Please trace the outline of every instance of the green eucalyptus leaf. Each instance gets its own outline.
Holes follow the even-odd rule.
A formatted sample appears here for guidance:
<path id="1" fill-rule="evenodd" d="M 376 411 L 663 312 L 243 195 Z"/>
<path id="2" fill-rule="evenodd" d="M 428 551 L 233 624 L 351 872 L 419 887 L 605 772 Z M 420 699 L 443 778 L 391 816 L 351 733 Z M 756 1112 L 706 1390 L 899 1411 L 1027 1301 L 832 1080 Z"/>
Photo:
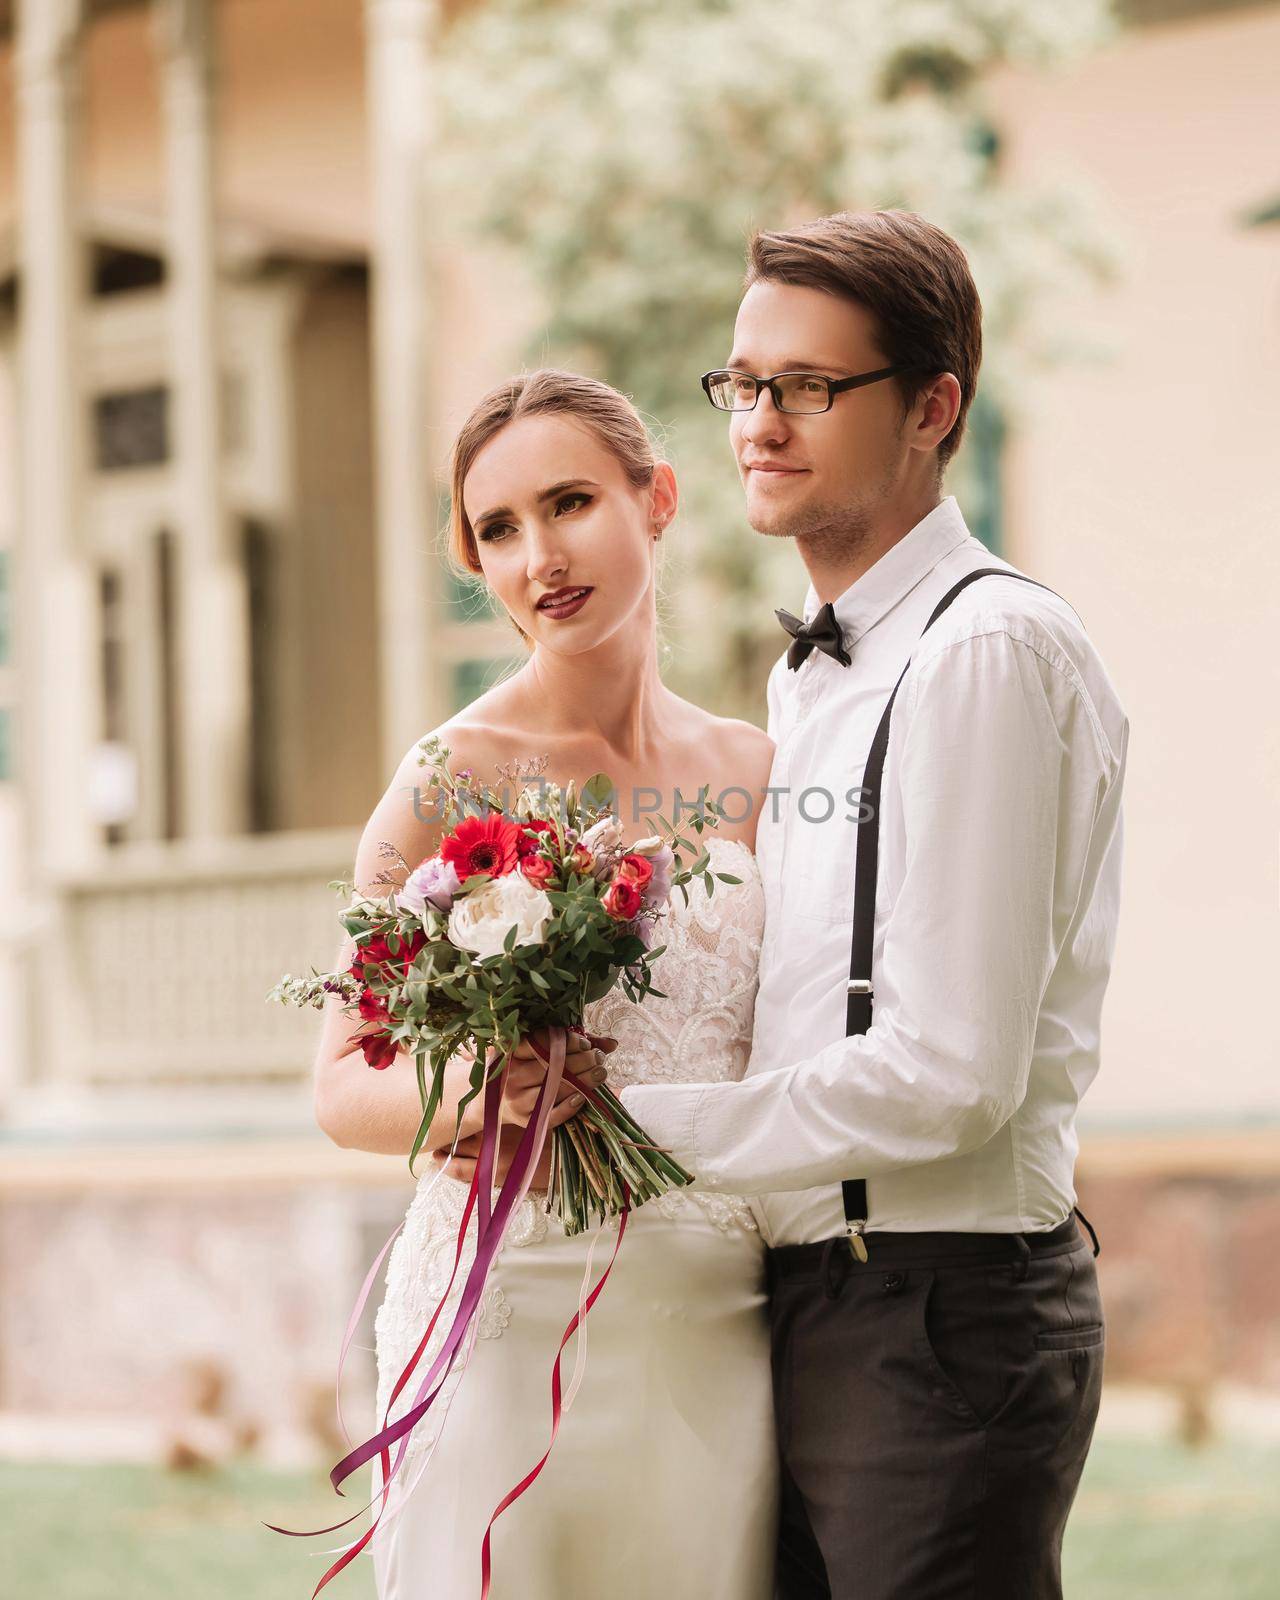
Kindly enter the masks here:
<path id="1" fill-rule="evenodd" d="M 580 798 L 583 805 L 598 810 L 616 811 L 617 789 L 612 779 L 605 772 L 598 772 L 586 781 L 580 792 Z"/>

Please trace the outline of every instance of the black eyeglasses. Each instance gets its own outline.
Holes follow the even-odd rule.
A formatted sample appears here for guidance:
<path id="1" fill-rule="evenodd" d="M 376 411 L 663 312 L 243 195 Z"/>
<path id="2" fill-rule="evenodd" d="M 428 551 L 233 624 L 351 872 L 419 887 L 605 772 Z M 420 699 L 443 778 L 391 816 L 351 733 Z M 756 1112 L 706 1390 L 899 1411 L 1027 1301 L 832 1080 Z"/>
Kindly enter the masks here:
<path id="1" fill-rule="evenodd" d="M 785 372 L 766 378 L 731 369 L 711 371 L 701 377 L 702 386 L 711 404 L 718 409 L 729 411 L 748 411 L 754 409 L 762 388 L 768 387 L 776 408 L 781 412 L 813 414 L 830 410 L 836 394 L 914 370 L 909 365 L 899 364 L 856 376 L 835 380 L 810 372 Z"/>

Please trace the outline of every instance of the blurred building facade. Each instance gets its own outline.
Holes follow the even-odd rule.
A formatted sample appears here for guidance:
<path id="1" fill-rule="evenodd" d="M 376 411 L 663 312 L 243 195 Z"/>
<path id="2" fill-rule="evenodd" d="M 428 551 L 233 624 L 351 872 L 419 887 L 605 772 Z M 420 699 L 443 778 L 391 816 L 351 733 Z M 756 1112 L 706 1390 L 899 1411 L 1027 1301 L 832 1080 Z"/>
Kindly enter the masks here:
<path id="1" fill-rule="evenodd" d="M 295 1432 L 308 1410 L 304 1382 L 324 1387 L 349 1293 L 409 1196 L 405 1163 L 332 1150 L 310 1124 L 314 1020 L 262 1003 L 277 975 L 324 962 L 335 943 L 329 879 L 349 873 L 359 828 L 402 753 L 510 657 L 513 635 L 449 581 L 438 560 L 439 468 L 453 427 L 480 390 L 510 368 L 535 311 L 526 288 L 480 250 L 445 248 L 448 224 L 429 207 L 433 41 L 451 9 L 428 0 L 0 0 L 0 881 L 6 892 L 0 994 L 0 1412 L 145 1408 L 157 1361 L 218 1351 L 269 1428 Z M 1146 2 L 1114 49 L 1053 82 L 1015 73 L 994 87 L 1012 171 L 1077 170 L 1102 189 L 1125 225 L 1132 271 L 1104 301 L 1062 310 L 1104 333 L 1099 362 L 1053 373 L 1013 424 L 1003 466 L 1004 554 L 1075 602 L 1108 663 L 1134 725 L 1120 945 L 1082 1160 L 1082 1198 L 1103 1201 L 1117 1372 L 1280 1385 L 1280 1320 L 1253 1279 L 1243 1241 L 1280 1243 L 1280 1065 L 1269 983 L 1280 955 L 1275 852 L 1280 763 L 1275 724 L 1260 738 L 1257 699 L 1276 704 L 1277 499 L 1264 465 L 1280 333 L 1280 226 L 1263 220 L 1277 189 L 1270 68 L 1280 50 L 1278 7 Z M 96 1383 L 55 1389 L 58 1306 L 71 1279 L 100 1336 Z M 1211 812 L 1229 773 L 1231 821 Z"/>

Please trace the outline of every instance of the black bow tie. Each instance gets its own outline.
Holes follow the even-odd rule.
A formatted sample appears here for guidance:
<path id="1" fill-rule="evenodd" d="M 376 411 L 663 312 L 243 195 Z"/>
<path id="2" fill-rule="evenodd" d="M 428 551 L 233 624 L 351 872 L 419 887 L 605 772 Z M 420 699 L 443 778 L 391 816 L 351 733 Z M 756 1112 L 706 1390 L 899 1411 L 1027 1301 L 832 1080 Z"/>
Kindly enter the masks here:
<path id="1" fill-rule="evenodd" d="M 775 615 L 793 640 L 787 655 L 788 668 L 797 670 L 815 647 L 823 651 L 845 666 L 851 665 L 851 658 L 843 643 L 841 630 L 837 621 L 832 603 L 827 602 L 808 625 L 782 608 L 775 611 Z"/>

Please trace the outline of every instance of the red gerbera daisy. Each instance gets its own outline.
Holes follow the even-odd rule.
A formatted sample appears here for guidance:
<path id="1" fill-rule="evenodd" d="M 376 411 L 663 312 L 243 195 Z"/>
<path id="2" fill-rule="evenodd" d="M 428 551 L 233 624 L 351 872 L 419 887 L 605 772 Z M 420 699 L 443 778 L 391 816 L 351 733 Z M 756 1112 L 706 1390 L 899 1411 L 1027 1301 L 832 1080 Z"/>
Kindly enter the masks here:
<path id="1" fill-rule="evenodd" d="M 515 869 L 519 861 L 521 828 L 495 811 L 484 817 L 476 816 L 467 817 L 442 841 L 440 852 L 443 859 L 453 865 L 460 880 L 465 881 L 470 875 L 483 874 L 493 877 L 505 875 Z"/>

